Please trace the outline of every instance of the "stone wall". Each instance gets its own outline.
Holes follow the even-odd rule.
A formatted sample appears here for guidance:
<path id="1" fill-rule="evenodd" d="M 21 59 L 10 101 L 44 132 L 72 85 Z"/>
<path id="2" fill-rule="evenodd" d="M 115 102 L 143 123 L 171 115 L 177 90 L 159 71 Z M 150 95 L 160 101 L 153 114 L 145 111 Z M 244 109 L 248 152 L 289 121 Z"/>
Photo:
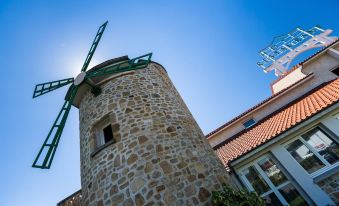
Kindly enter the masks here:
<path id="1" fill-rule="evenodd" d="M 82 199 L 81 190 L 80 190 L 76 192 L 71 195 L 58 203 L 57 206 L 83 206 L 82 201 Z"/>
<path id="2" fill-rule="evenodd" d="M 211 191 L 220 189 L 223 184 L 233 185 L 226 171 L 214 152 L 163 68 L 159 64 L 151 63 L 147 68 L 130 72 L 112 79 L 101 86 L 103 92 L 95 98 L 89 91 L 83 98 L 79 107 L 80 117 L 81 175 L 82 192 L 84 205 L 93 205 L 97 206 L 108 205 L 209 205 Z M 108 118 L 113 128 L 113 133 L 116 143 L 108 145 L 93 155 L 94 147 L 94 126 L 104 118 Z"/>
<path id="3" fill-rule="evenodd" d="M 339 173 L 336 173 L 316 183 L 320 186 L 330 197 L 336 204 L 337 205 L 339 205 Z"/>

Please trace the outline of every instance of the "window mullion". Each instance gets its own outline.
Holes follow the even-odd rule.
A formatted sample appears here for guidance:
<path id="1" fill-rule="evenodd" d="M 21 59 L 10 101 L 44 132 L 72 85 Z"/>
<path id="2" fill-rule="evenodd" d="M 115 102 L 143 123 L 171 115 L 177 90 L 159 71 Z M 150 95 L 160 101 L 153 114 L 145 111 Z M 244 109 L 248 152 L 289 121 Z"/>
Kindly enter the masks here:
<path id="1" fill-rule="evenodd" d="M 272 193 L 276 194 L 275 193 L 273 190 L 269 190 L 269 191 L 264 193 L 259 196 L 262 197 L 262 198 Z"/>
<path id="2" fill-rule="evenodd" d="M 257 170 L 262 177 L 269 186 L 271 189 L 271 191 L 273 191 L 283 205 L 288 205 L 288 203 L 286 201 L 274 185 L 271 181 L 267 175 L 260 167 L 257 163 L 257 161 L 254 165 Z"/>
<path id="3" fill-rule="evenodd" d="M 277 189 L 278 190 L 283 187 L 289 184 L 290 182 L 290 180 L 287 180 L 287 181 L 283 183 L 276 187 Z"/>
<path id="4" fill-rule="evenodd" d="M 253 187 L 249 181 L 248 181 L 246 177 L 243 173 L 244 172 L 241 172 L 241 176 L 240 176 L 243 181 L 245 184 L 248 190 L 251 191 L 255 192 L 254 188 Z M 246 169 L 245 167 L 243 170 Z"/>
<path id="5" fill-rule="evenodd" d="M 330 166 L 331 164 L 318 153 L 311 145 L 306 142 L 308 141 L 306 141 L 301 137 L 299 137 L 299 140 L 309 149 L 314 153 L 315 156 L 316 154 L 316 158 L 317 156 L 320 160 L 321 161 L 326 165 L 324 166 Z"/>

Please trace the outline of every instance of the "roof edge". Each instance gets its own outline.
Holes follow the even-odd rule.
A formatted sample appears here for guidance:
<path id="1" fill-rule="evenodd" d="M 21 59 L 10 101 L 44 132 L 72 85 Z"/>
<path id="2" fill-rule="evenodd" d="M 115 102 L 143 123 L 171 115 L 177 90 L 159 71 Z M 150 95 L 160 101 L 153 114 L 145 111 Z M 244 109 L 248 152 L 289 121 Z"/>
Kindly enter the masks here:
<path id="1" fill-rule="evenodd" d="M 247 151 L 247 152 L 244 153 L 233 159 L 228 162 L 228 165 L 237 160 L 248 154 L 253 151 L 263 146 L 268 143 L 273 141 L 274 139 L 278 138 L 278 137 L 283 135 L 300 125 L 304 123 L 317 115 L 325 111 L 330 110 L 331 113 L 331 111 L 330 109 L 339 103 L 339 100 L 338 100 L 332 104 L 328 107 L 323 108 L 323 109 L 300 122 L 299 122 L 281 133 L 273 137 L 266 142 L 262 143 L 262 144 L 257 146 L 257 147 Z"/>
<path id="2" fill-rule="evenodd" d="M 213 147 L 214 150 L 218 149 L 228 143 L 234 140 L 239 136 L 256 127 L 256 125 L 258 125 L 275 115 L 283 110 L 287 108 L 306 97 L 325 86 L 337 80 L 335 78 L 334 80 L 328 81 L 321 84 L 311 90 L 303 95 L 294 100 L 280 108 L 271 113 L 262 119 L 258 122 L 254 126 L 243 130 L 239 132 L 227 139 L 221 142 Z M 311 115 L 310 117 L 305 119 L 304 121 L 312 117 Z M 273 139 L 277 136 L 274 136 L 270 139 Z M 297 125 L 303 121 L 300 121 Z M 286 131 L 290 129 L 289 127 Z M 295 126 L 295 124 L 293 127 L 290 128 L 293 128 Z M 277 134 L 279 135 L 283 134 L 281 133 L 282 134 Z"/>
<path id="3" fill-rule="evenodd" d="M 313 77 L 314 76 L 313 73 L 311 73 L 306 76 L 298 81 L 292 84 L 284 89 L 269 97 L 263 100 L 259 103 L 241 114 L 232 119 L 218 128 L 204 136 L 208 139 L 210 139 L 211 136 L 221 131 L 225 128 L 231 125 L 238 120 L 250 114 L 258 109 L 262 108 L 263 106 L 267 104 L 272 100 L 279 97 L 294 87 Z"/>

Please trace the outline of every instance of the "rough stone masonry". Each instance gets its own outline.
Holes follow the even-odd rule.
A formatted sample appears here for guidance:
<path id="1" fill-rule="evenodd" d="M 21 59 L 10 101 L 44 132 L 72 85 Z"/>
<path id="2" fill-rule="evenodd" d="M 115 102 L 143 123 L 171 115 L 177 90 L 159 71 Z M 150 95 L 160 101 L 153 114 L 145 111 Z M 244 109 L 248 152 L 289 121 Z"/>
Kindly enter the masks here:
<path id="1" fill-rule="evenodd" d="M 233 185 L 224 167 L 216 156 L 190 112 L 170 80 L 164 68 L 159 64 L 152 62 L 146 68 L 109 77 L 108 81 L 100 85 L 102 92 L 97 98 L 89 91 L 84 94 L 79 107 L 80 117 L 81 176 L 83 205 L 97 206 L 126 205 L 210 205 L 211 192 L 220 189 L 224 184 Z M 107 145 L 100 150 L 95 152 L 95 126 L 104 119 L 108 120 L 112 127 L 115 143 Z"/>

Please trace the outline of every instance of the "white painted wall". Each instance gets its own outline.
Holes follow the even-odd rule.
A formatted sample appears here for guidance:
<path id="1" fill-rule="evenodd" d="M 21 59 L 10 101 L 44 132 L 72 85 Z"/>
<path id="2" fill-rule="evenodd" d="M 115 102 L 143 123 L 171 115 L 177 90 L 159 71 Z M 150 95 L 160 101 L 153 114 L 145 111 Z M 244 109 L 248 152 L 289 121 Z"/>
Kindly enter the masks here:
<path id="1" fill-rule="evenodd" d="M 323 124 L 338 136 L 339 136 L 339 113 L 338 113 L 334 115 L 333 114 L 332 118 L 327 119 L 321 122 L 323 123 Z"/>
<path id="2" fill-rule="evenodd" d="M 273 94 L 275 94 L 288 87 L 300 80 L 307 76 L 301 72 L 301 68 L 302 68 L 301 66 L 296 69 L 283 78 L 272 85 L 272 90 Z"/>

